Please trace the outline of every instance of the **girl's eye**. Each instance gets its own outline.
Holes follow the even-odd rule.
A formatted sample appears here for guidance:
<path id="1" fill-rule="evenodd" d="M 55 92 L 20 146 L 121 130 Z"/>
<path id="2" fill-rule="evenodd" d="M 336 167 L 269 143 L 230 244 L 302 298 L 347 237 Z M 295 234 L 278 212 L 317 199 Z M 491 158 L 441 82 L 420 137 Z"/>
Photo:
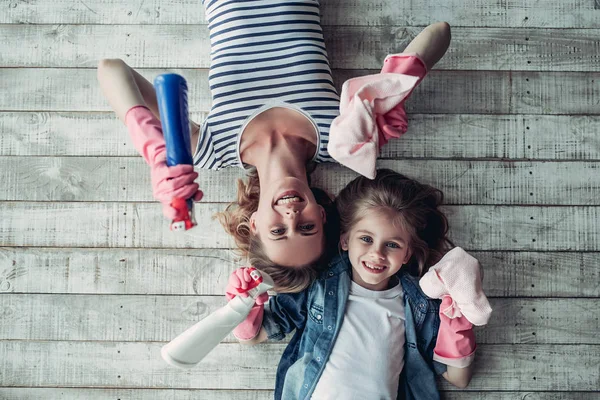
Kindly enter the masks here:
<path id="1" fill-rule="evenodd" d="M 386 244 L 387 247 L 396 249 L 401 247 L 399 245 L 393 242 L 390 242 Z"/>
<path id="2" fill-rule="evenodd" d="M 271 234 L 276 235 L 280 235 L 284 233 L 285 231 L 285 229 L 283 228 L 276 228 L 278 229 L 274 229 L 270 231 Z"/>
<path id="3" fill-rule="evenodd" d="M 369 236 L 363 236 L 358 239 L 366 243 L 372 243 L 373 241 L 373 239 Z"/>
<path id="4" fill-rule="evenodd" d="M 299 228 L 304 231 L 310 231 L 314 229 L 315 225 L 313 224 L 307 224 L 303 225 L 300 225 Z"/>

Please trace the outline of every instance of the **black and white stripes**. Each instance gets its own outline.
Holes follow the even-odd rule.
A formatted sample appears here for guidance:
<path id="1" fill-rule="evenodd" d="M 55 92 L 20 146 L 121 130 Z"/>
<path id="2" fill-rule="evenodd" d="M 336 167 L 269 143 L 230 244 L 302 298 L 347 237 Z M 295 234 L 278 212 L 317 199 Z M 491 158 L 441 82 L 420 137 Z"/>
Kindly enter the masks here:
<path id="1" fill-rule="evenodd" d="M 203 126 L 194 161 L 199 168 L 216 169 L 232 166 L 242 167 L 238 152 L 239 136 L 244 125 L 257 113 L 276 106 L 289 107 L 304 113 L 318 128 L 320 136 L 319 150 L 314 161 L 321 162 L 334 161 L 326 151 L 331 121 L 339 114 L 339 97 L 333 85 L 321 28 L 318 2 L 313 0 L 292 1 L 274 0 L 205 0 L 204 4 L 209 25 L 211 44 L 211 66 L 209 74 L 209 83 L 213 100 L 212 108 Z"/>

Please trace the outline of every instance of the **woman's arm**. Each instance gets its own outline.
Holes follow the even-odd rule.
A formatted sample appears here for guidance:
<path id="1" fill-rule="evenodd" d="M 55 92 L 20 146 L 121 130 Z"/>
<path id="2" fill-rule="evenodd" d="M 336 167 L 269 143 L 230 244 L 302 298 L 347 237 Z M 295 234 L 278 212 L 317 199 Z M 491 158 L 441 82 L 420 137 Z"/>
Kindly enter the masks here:
<path id="1" fill-rule="evenodd" d="M 238 339 L 241 344 L 248 345 L 255 345 L 263 342 L 267 340 L 268 339 L 268 335 L 264 327 L 263 326 L 255 338 L 248 340 L 242 340 Z"/>
<path id="2" fill-rule="evenodd" d="M 447 366 L 447 371 L 442 374 L 445 379 L 452 384 L 457 387 L 463 389 L 467 387 L 472 377 L 473 371 L 473 364 L 472 364 L 464 368 L 459 368 L 451 366 Z"/>
<path id="3" fill-rule="evenodd" d="M 102 92 L 121 121 L 125 124 L 125 117 L 127 113 L 132 107 L 139 106 L 145 106 L 159 119 L 159 113 L 155 90 L 152 84 L 146 79 L 120 59 L 104 59 L 99 62 L 97 76 Z M 190 120 L 191 142 L 190 140 L 192 154 L 194 154 L 199 134 L 199 125 Z"/>

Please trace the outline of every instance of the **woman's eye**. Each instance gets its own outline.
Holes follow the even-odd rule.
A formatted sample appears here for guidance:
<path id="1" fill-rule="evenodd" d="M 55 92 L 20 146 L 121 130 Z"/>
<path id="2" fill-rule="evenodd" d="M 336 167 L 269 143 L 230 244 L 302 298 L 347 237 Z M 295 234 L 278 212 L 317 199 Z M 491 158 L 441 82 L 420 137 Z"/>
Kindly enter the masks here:
<path id="1" fill-rule="evenodd" d="M 276 228 L 278 229 L 274 229 L 270 231 L 271 234 L 276 235 L 280 235 L 284 233 L 285 231 L 285 229 L 283 228 Z"/>
<path id="2" fill-rule="evenodd" d="M 363 236 L 358 239 L 366 243 L 372 243 L 373 241 L 373 239 L 369 236 Z"/>
<path id="3" fill-rule="evenodd" d="M 392 242 L 390 242 L 386 244 L 387 247 L 397 249 L 395 248 L 399 248 L 401 247 L 397 244 Z"/>
<path id="4" fill-rule="evenodd" d="M 316 226 L 313 224 L 307 224 L 303 225 L 299 225 L 301 226 L 299 228 L 304 231 L 311 231 Z"/>

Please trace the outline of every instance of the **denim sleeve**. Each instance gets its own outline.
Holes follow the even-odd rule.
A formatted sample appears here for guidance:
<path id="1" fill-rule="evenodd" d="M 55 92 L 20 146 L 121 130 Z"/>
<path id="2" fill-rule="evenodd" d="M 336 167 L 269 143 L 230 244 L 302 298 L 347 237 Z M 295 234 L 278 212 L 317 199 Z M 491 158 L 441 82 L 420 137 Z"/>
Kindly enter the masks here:
<path id="1" fill-rule="evenodd" d="M 296 329 L 303 329 L 306 322 L 307 310 L 308 289 L 298 293 L 285 293 L 276 295 L 271 297 L 265 307 L 262 325 L 266 330 L 269 339 L 278 340 L 284 339 L 286 335 Z"/>
<path id="2" fill-rule="evenodd" d="M 444 364 L 437 361 L 433 361 L 434 372 L 438 375 L 442 375 L 443 373 L 447 371 L 447 365 Z"/>

